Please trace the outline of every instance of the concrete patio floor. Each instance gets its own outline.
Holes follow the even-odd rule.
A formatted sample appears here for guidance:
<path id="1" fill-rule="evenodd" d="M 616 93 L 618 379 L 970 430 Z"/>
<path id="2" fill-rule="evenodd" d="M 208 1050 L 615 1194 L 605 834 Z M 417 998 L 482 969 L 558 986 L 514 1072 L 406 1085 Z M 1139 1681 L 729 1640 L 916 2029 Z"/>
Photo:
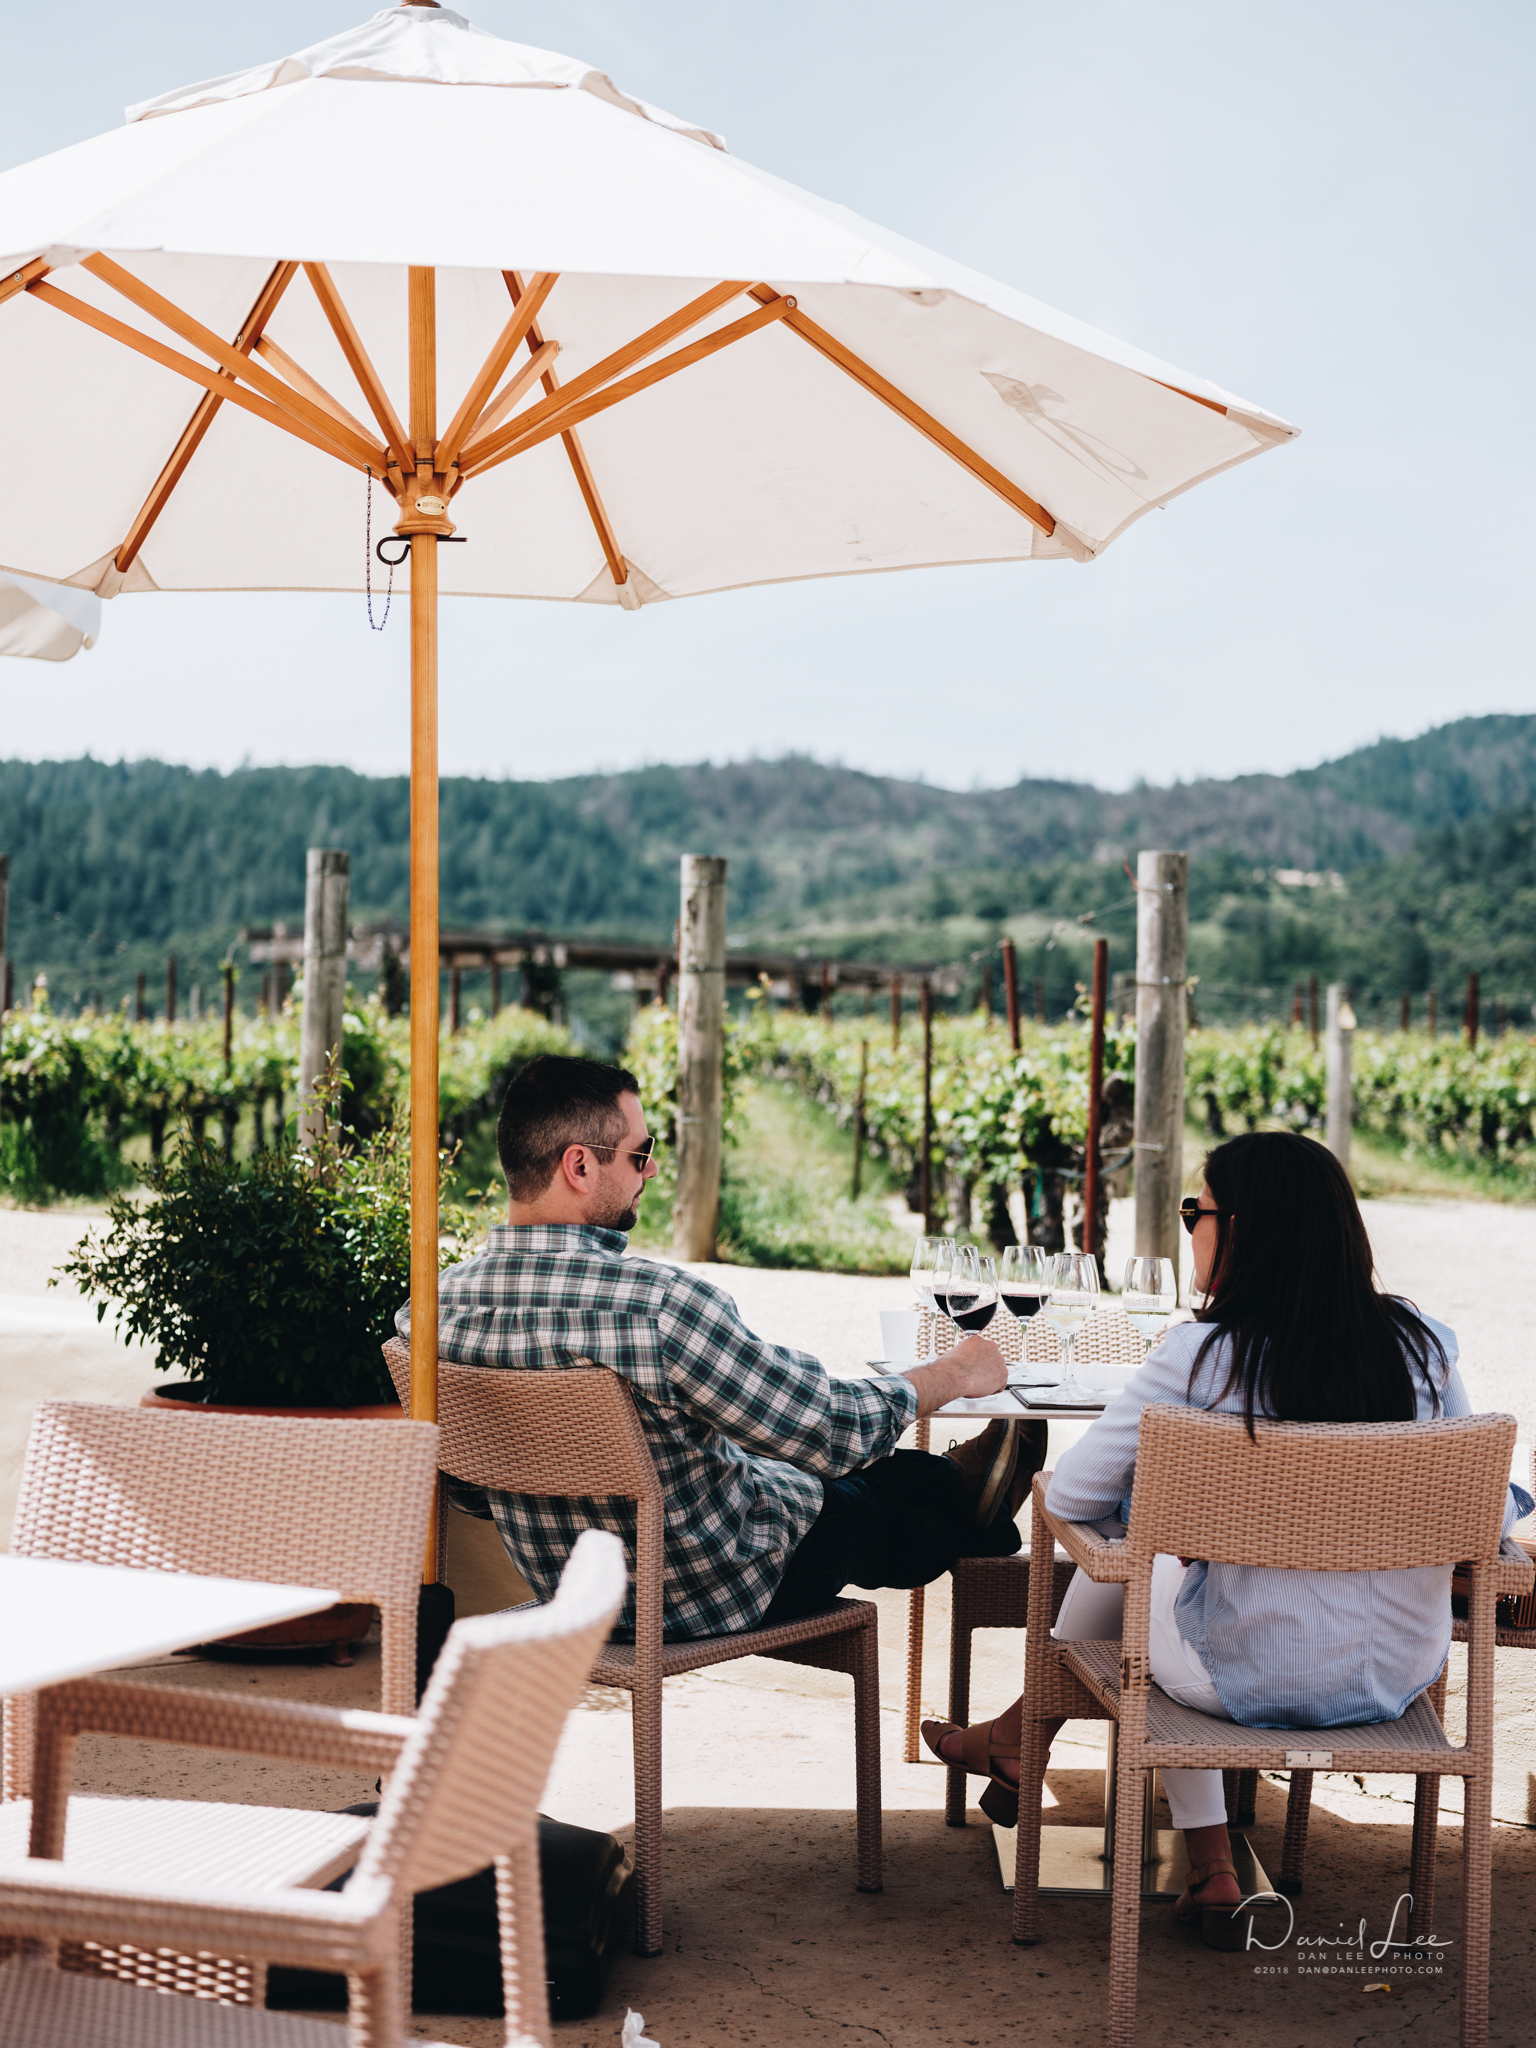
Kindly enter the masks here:
<path id="1" fill-rule="evenodd" d="M 963 1831 L 943 1826 L 943 1771 L 901 1762 L 906 1596 L 881 1593 L 886 1889 L 872 1898 L 853 1890 L 851 1682 L 836 1675 L 751 1659 L 668 1683 L 666 1730 L 666 1950 L 657 1958 L 618 1957 L 601 2015 L 554 2030 L 568 2048 L 614 2048 L 626 2006 L 640 2010 L 660 2047 L 882 2042 L 896 2048 L 1003 2043 L 1088 2044 L 1103 2039 L 1108 1953 L 1108 1907 L 1088 1900 L 1050 1902 L 1039 1946 L 1014 1948 L 989 1830 L 974 1809 Z M 1218 1956 L 1177 1926 L 1166 1903 L 1143 1907 L 1138 2039 L 1153 2045 L 1232 2041 L 1276 2048 L 1454 2040 L 1459 1983 L 1460 1827 L 1450 1814 L 1442 1821 L 1437 1932 L 1450 1942 L 1442 1975 L 1398 1974 L 1376 1961 L 1354 1975 L 1304 1973 L 1295 1940 L 1271 1957 Z M 1536 1324 L 1536 1213 L 1462 1204 L 1369 1204 L 1368 1218 L 1385 1278 L 1458 1327 L 1473 1405 L 1515 1411 L 1525 1435 L 1536 1433 L 1528 1334 Z M 131 1400 L 151 1378 L 147 1358 L 86 1327 L 80 1303 L 42 1295 L 46 1266 L 62 1255 L 60 1219 L 0 1212 L 0 1446 L 14 1457 L 31 1403 L 42 1393 Z M 1319 1778 L 1297 1935 L 1336 1943 L 1367 1922 L 1367 1940 L 1384 1939 L 1406 1880 L 1411 1810 L 1403 1780 Z M 93 1740 L 80 1745 L 80 1788 L 333 1808 L 371 1794 L 371 1785 L 345 1774 Z M 876 1309 L 904 1305 L 904 1282 L 711 1268 L 761 1334 L 818 1350 L 834 1370 L 851 1370 L 875 1351 Z M 556 1818 L 627 1833 L 633 1811 L 628 1698 L 594 1688 L 569 1720 L 542 1806 Z M 1503 2048 L 1530 2041 L 1536 1829 L 1510 1823 L 1494 1829 L 1493 2042 Z M 377 1650 L 365 1644 L 354 1667 L 170 1659 L 142 1671 L 157 1681 L 361 1705 L 377 1703 Z M 1102 1800 L 1103 1728 L 1073 1723 L 1054 1753 L 1045 1822 L 1094 1822 Z M 994 1631 L 977 1636 L 971 1699 L 978 1714 L 1003 1706 L 1021 1684 L 1022 1635 Z M 947 1693 L 948 1585 L 929 1590 L 924 1706 L 941 1712 Z M 484 1525 L 456 1525 L 470 1604 L 500 1604 L 516 1587 L 477 1547 Z M 478 2048 L 501 2042 L 500 2022 L 417 2016 L 417 2035 Z M 1263 1781 L 1253 1845 L 1272 1871 L 1278 1866 L 1285 1790 Z M 1510 1652 L 1500 1683 L 1531 1700 L 1536 1663 Z"/>

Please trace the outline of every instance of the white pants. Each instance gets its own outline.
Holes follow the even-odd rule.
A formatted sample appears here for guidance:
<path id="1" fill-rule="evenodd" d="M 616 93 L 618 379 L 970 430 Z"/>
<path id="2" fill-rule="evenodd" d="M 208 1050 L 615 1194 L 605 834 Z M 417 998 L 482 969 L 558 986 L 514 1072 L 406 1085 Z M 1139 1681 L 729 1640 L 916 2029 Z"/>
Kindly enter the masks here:
<path id="1" fill-rule="evenodd" d="M 1151 1581 L 1149 1652 L 1154 1682 L 1177 1703 L 1222 1720 L 1230 1718 L 1196 1650 L 1179 1634 L 1173 1613 L 1186 1569 L 1172 1556 L 1155 1557 Z M 1059 1641 L 1119 1640 L 1122 1632 L 1123 1587 L 1093 1582 L 1079 1569 L 1070 1585 L 1052 1636 Z M 1226 1808 L 1221 1770 L 1162 1770 L 1161 1774 L 1174 1826 L 1182 1830 L 1226 1823 Z"/>

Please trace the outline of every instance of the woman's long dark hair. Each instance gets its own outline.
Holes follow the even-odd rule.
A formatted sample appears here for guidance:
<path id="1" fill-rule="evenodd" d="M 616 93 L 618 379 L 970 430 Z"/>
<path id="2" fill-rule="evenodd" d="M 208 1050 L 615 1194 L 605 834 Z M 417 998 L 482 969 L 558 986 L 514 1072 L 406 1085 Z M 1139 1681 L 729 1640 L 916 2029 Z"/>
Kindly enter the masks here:
<path id="1" fill-rule="evenodd" d="M 1195 1358 L 1190 1385 L 1209 1351 L 1225 1335 L 1232 1345 L 1227 1381 L 1218 1399 L 1240 1390 L 1250 1437 L 1256 1413 L 1277 1419 L 1336 1423 L 1413 1420 L 1417 1411 L 1415 1375 L 1421 1375 L 1437 1411 L 1447 1362 L 1443 1348 L 1410 1305 L 1378 1290 L 1365 1223 L 1346 1173 L 1326 1147 L 1298 1134 L 1269 1132 L 1241 1135 L 1214 1149 L 1205 1159 L 1205 1179 L 1220 1215 L 1207 1304 L 1196 1319 L 1213 1326 Z"/>

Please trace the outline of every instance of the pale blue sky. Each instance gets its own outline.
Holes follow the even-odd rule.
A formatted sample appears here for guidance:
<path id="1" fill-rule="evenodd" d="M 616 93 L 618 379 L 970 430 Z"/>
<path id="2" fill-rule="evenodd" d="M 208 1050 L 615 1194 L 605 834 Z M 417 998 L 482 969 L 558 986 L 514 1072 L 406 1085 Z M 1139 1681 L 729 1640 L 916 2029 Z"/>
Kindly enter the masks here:
<path id="1" fill-rule="evenodd" d="M 1134 528 L 1099 562 L 890 575 L 661 604 L 639 614 L 462 600 L 445 608 L 442 759 L 445 772 L 550 775 L 635 762 L 804 752 L 961 785 L 1046 773 L 1118 783 L 1291 767 L 1474 711 L 1536 709 L 1532 659 L 1532 174 L 1536 12 L 1516 0 L 1292 0 L 1283 8 L 1250 0 L 952 0 L 944 9 L 912 0 L 479 0 L 463 9 L 481 28 L 583 56 L 638 95 L 719 130 L 738 154 L 1259 401 L 1301 425 L 1304 438 L 1194 492 Z M 404 614 L 375 639 L 357 597 L 146 597 L 107 606 L 102 644 L 63 669 L 9 662 L 0 678 L 7 754 L 152 754 L 200 763 L 326 760 L 391 771 L 406 763 Z M 23 161 L 117 123 L 124 103 L 302 46 L 366 16 L 368 1 L 0 0 L 10 76 L 0 164 Z"/>

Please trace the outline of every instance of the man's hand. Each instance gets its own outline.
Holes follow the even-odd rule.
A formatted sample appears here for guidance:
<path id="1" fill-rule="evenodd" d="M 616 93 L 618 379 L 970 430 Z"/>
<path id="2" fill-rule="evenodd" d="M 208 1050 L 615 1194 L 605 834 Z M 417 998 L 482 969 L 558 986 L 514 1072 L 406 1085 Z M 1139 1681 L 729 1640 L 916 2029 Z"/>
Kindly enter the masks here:
<path id="1" fill-rule="evenodd" d="M 1001 1392 L 1007 1383 L 1007 1364 L 998 1346 L 980 1335 L 972 1335 L 931 1363 L 909 1369 L 904 1376 L 911 1381 L 918 1395 L 918 1418 L 928 1416 L 955 1398 L 973 1398 Z"/>

